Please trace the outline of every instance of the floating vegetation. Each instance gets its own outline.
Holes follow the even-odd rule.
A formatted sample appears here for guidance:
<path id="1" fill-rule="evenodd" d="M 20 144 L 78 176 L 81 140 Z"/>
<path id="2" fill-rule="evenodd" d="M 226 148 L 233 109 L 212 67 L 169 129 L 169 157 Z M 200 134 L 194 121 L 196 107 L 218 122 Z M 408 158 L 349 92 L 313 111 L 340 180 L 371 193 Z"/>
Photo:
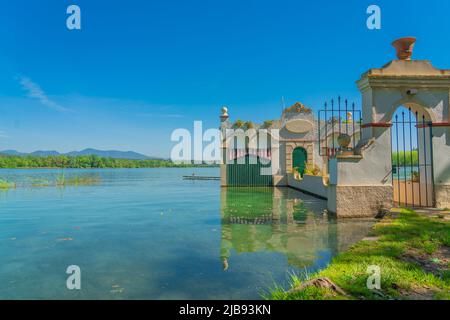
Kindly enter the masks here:
<path id="1" fill-rule="evenodd" d="M 26 181 L 22 181 L 15 183 L 10 182 L 0 179 L 0 190 L 4 190 L 12 188 L 16 188 L 20 187 L 25 188 L 31 187 L 35 188 L 40 187 L 56 187 L 77 186 L 81 186 L 96 185 L 100 184 L 101 180 L 100 176 L 97 174 L 91 174 L 75 175 L 71 174 L 66 176 L 64 172 L 54 178 L 49 180 L 45 179 L 36 179 L 36 178 Z"/>
<path id="2" fill-rule="evenodd" d="M 6 189 L 16 188 L 16 184 L 11 182 L 9 182 L 5 180 L 0 179 L 0 190 L 8 190 Z"/>
<path id="3" fill-rule="evenodd" d="M 92 176 L 80 176 L 66 177 L 64 173 L 63 173 L 57 178 L 56 182 L 56 186 L 79 186 L 94 185 L 99 184 L 101 180 L 99 176 L 98 175 Z"/>

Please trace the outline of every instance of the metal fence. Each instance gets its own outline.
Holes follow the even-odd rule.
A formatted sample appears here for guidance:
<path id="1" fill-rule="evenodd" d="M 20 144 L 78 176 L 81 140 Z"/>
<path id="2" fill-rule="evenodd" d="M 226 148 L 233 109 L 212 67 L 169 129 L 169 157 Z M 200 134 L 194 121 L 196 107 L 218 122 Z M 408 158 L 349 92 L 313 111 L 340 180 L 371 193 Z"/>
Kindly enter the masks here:
<path id="1" fill-rule="evenodd" d="M 349 146 L 350 150 L 355 148 L 360 138 L 356 135 L 361 133 L 361 110 L 356 108 L 355 103 L 349 104 L 347 99 L 342 103 L 341 97 L 338 97 L 337 102 L 332 98 L 330 105 L 326 102 L 324 105 L 324 109 L 319 111 L 318 116 L 318 127 L 319 149 L 319 155 L 330 158 L 335 157 L 342 149 L 336 140 L 340 135 L 345 134 L 351 136 L 351 142 Z"/>

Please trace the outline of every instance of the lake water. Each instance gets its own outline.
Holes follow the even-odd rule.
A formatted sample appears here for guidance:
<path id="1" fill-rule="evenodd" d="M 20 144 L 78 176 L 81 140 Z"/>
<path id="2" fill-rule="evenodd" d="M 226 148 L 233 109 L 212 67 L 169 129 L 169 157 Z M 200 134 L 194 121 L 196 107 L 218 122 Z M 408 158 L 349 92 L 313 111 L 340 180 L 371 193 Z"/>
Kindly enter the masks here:
<path id="1" fill-rule="evenodd" d="M 420 171 L 424 171 L 423 167 L 423 165 L 421 169 L 419 166 L 395 166 L 394 164 L 393 169 L 393 179 L 398 180 L 402 180 L 406 179 L 407 180 L 411 180 L 412 178 L 414 173 L 419 173 Z"/>
<path id="2" fill-rule="evenodd" d="M 92 185 L 58 187 L 50 185 L 62 172 L 58 170 L 0 170 L 0 179 L 17 182 L 17 188 L 0 192 L 0 299 L 258 299 L 275 283 L 286 285 L 290 273 L 311 272 L 324 268 L 336 254 L 366 235 L 373 221 L 364 220 L 335 220 L 323 213 L 327 203 L 290 189 L 248 189 L 220 188 L 218 181 L 183 181 L 181 176 L 195 173 L 199 175 L 219 176 L 218 168 L 196 169 L 168 169 L 155 169 L 65 170 L 65 177 L 94 177 Z M 66 268 L 74 264 L 81 268 L 81 290 L 67 290 L 66 285 Z"/>

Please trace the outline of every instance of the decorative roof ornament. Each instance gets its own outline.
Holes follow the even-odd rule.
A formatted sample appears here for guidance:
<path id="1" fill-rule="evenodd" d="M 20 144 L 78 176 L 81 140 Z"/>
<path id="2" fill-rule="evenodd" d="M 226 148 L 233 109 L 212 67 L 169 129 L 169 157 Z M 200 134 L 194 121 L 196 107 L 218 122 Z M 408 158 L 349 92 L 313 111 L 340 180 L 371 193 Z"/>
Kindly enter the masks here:
<path id="1" fill-rule="evenodd" d="M 407 60 L 407 61 L 411 60 L 415 43 L 416 43 L 416 38 L 414 37 L 406 37 L 395 40 L 392 44 L 397 51 L 397 55 L 398 59 L 403 60 Z"/>
<path id="2" fill-rule="evenodd" d="M 353 116 L 352 112 L 347 112 L 346 117 L 347 115 L 347 122 L 351 123 L 352 121 L 353 123 Z"/>
<path id="3" fill-rule="evenodd" d="M 222 112 L 223 117 L 224 116 L 228 116 L 228 109 L 225 105 L 224 108 L 223 106 L 221 110 Z"/>
<path id="4" fill-rule="evenodd" d="M 295 104 L 288 108 L 284 110 L 284 113 L 296 112 L 298 113 L 311 114 L 313 110 L 307 107 L 301 103 L 300 102 L 296 102 Z"/>
<path id="5" fill-rule="evenodd" d="M 228 109 L 225 105 L 224 107 L 222 107 L 221 111 L 222 113 L 220 117 L 222 121 L 222 122 L 227 120 L 229 117 L 228 113 Z"/>

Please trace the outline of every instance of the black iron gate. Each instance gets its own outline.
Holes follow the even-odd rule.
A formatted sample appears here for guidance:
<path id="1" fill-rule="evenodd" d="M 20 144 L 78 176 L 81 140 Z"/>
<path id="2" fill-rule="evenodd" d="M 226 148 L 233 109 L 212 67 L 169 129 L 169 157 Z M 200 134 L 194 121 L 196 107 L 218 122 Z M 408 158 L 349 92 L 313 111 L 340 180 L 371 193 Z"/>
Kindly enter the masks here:
<path id="1" fill-rule="evenodd" d="M 409 109 L 403 109 L 400 114 L 400 110 L 395 114 L 391 129 L 392 157 L 392 173 L 394 204 L 400 207 L 435 207 L 434 194 L 434 180 L 432 139 L 433 135 L 431 122 L 426 120 L 425 116 L 414 113 Z"/>

